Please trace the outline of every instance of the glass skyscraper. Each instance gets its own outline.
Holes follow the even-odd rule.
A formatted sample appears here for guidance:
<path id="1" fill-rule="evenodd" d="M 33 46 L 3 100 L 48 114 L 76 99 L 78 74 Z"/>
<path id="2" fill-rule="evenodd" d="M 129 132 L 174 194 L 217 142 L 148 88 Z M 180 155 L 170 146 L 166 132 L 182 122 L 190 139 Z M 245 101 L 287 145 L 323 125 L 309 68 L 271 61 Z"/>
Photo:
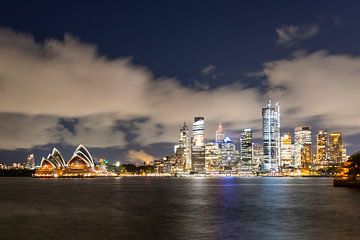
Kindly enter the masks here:
<path id="1" fill-rule="evenodd" d="M 272 106 L 271 100 L 269 100 L 266 108 L 262 108 L 263 130 L 263 151 L 264 153 L 263 158 L 262 169 L 265 171 L 277 171 L 280 164 L 281 157 L 280 128 L 280 107 L 278 103 L 275 104 L 275 106 Z"/>
<path id="2" fill-rule="evenodd" d="M 293 166 L 293 149 L 292 140 L 290 132 L 286 133 L 281 137 L 281 167 L 286 167 Z"/>
<path id="3" fill-rule="evenodd" d="M 312 138 L 311 127 L 309 126 L 299 126 L 301 127 L 296 127 L 294 130 L 294 167 L 299 168 L 300 168 L 304 165 L 302 164 L 305 160 L 302 157 L 302 149 L 306 143 L 307 148 L 312 148 Z"/>
<path id="4" fill-rule="evenodd" d="M 334 132 L 329 134 L 329 150 L 330 160 L 330 164 L 335 165 L 340 165 L 342 161 L 343 158 L 342 153 L 343 148 L 342 139 L 342 134 L 339 132 Z"/>
<path id="5" fill-rule="evenodd" d="M 251 171 L 253 167 L 252 156 L 252 129 L 242 129 L 240 132 L 240 161 L 241 159 L 240 165 L 240 169 L 243 171 Z"/>
<path id="6" fill-rule="evenodd" d="M 184 121 L 184 125 L 180 128 L 179 140 L 179 144 L 176 147 L 175 153 L 176 153 L 177 160 L 180 161 L 177 167 L 180 169 L 187 170 L 191 169 L 191 145 L 188 127 Z"/>
<path id="7" fill-rule="evenodd" d="M 215 139 L 216 143 L 220 144 L 223 143 L 225 136 L 224 128 L 222 126 L 221 122 L 220 122 L 218 127 L 216 131 Z"/>
<path id="8" fill-rule="evenodd" d="M 327 167 L 329 162 L 329 135 L 327 131 L 325 130 L 319 130 L 316 137 L 316 159 L 315 164 L 318 166 L 323 167 Z"/>
<path id="9" fill-rule="evenodd" d="M 192 134 L 191 155 L 192 171 L 199 173 L 204 173 L 205 171 L 205 128 L 204 117 L 196 117 L 195 116 L 192 130 L 193 134 Z"/>

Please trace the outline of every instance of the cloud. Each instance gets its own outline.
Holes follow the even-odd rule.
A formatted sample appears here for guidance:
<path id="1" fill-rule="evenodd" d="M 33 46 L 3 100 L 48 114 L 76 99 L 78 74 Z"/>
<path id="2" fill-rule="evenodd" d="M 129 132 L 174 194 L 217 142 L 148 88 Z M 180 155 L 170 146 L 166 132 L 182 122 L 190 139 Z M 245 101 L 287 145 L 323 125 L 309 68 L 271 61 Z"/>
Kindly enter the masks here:
<path id="1" fill-rule="evenodd" d="M 273 61 L 265 64 L 264 72 L 269 81 L 268 84 L 274 89 L 281 89 L 281 96 L 280 100 L 283 113 L 292 113 L 283 115 L 283 126 L 292 127 L 309 122 L 322 128 L 328 129 L 339 130 L 346 134 L 360 134 L 360 128 L 359 122 L 360 116 L 360 110 L 358 89 L 360 89 L 360 58 L 349 55 L 332 55 L 326 51 L 318 51 L 313 53 L 300 55 L 288 60 Z"/>
<path id="2" fill-rule="evenodd" d="M 206 82 L 202 82 L 196 79 L 193 82 L 193 87 L 200 90 L 208 90 L 210 87 L 208 83 Z"/>
<path id="3" fill-rule="evenodd" d="M 254 120 L 259 118 L 258 112 L 253 110 L 261 107 L 264 99 L 256 88 L 246 88 L 240 84 L 227 85 L 215 89 L 201 90 L 184 87 L 178 80 L 170 78 L 155 78 L 151 71 L 145 67 L 133 64 L 130 57 L 112 59 L 99 55 L 95 45 L 86 43 L 66 33 L 63 40 L 49 39 L 42 42 L 37 41 L 29 34 L 24 34 L 0 27 L 0 113 L 12 116 L 12 124 L 20 129 L 15 135 L 9 134 L 14 127 L 9 124 L 4 125 L 7 139 L 2 141 L 2 149 L 14 149 L 20 147 L 29 147 L 49 143 L 66 143 L 76 145 L 80 142 L 92 147 L 126 147 L 130 142 L 142 145 L 176 141 L 179 127 L 185 119 L 189 122 L 197 115 L 204 116 L 209 127 L 220 119 L 236 127 L 255 127 Z M 130 129 L 118 128 L 117 123 L 130 121 L 143 118 L 148 120 L 134 123 L 135 127 Z M 60 119 L 76 119 L 69 127 L 63 126 Z M 240 110 L 248 113 L 243 115 L 239 114 Z M 37 117 L 42 116 L 41 122 Z M 125 137 L 132 135 L 131 139 Z"/>
<path id="4" fill-rule="evenodd" d="M 216 66 L 211 64 L 210 64 L 206 66 L 201 69 L 201 73 L 204 75 L 208 75 L 214 72 L 216 68 Z"/>
<path id="5" fill-rule="evenodd" d="M 50 144 L 65 144 L 76 145 L 80 143 L 96 148 L 148 149 L 146 147 L 177 141 L 179 129 L 185 119 L 190 127 L 194 116 L 204 116 L 206 121 L 206 139 L 213 139 L 218 122 L 222 121 L 228 132 L 235 132 L 242 128 L 253 128 L 258 135 L 261 128 L 261 110 L 269 94 L 259 87 L 246 87 L 238 83 L 200 90 L 183 86 L 176 78 L 155 78 L 151 71 L 143 66 L 135 65 L 130 58 L 122 58 L 110 59 L 97 53 L 96 46 L 86 43 L 69 35 L 65 35 L 64 40 L 51 39 L 41 42 L 36 42 L 31 35 L 0 28 L 0 121 L 2 125 L 0 129 L 0 149 L 30 148 Z M 339 130 L 347 134 L 360 134 L 360 111 L 358 89 L 360 89 L 360 57 L 348 55 L 334 55 L 322 50 L 312 53 L 305 52 L 294 54 L 290 59 L 267 62 L 260 72 L 264 74 L 265 84 L 268 90 L 281 92 L 282 126 L 290 128 L 309 122 L 322 128 Z M 132 152 L 131 157 L 138 156 Z"/>
<path id="6" fill-rule="evenodd" d="M 151 155 L 147 153 L 142 150 L 138 151 L 134 150 L 130 150 L 128 153 L 128 158 L 130 162 L 136 162 L 141 163 L 146 162 L 144 163 L 149 164 L 153 162 L 155 158 Z"/>
<path id="7" fill-rule="evenodd" d="M 290 47 L 296 45 L 300 42 L 307 39 L 311 38 L 317 34 L 318 34 L 319 30 L 319 26 L 316 24 L 312 24 L 314 25 L 304 25 L 300 26 L 290 25 L 285 25 L 278 28 L 276 30 L 278 36 L 277 43 L 278 45 L 286 47 Z"/>

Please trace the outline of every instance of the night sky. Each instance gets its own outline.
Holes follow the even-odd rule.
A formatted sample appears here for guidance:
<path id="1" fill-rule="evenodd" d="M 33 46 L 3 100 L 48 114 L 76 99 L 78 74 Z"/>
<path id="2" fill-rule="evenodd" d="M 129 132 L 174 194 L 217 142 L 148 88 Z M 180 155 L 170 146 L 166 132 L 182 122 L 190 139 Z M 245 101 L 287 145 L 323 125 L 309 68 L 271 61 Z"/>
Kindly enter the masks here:
<path id="1" fill-rule="evenodd" d="M 310 124 L 313 128 L 313 137 L 318 129 L 342 132 L 349 154 L 360 149 L 360 98 L 358 92 L 360 88 L 360 30 L 359 1 L 351 1 L 166 1 L 1 1 L 0 17 L 0 162 L 23 161 L 28 153 L 34 152 L 37 162 L 55 146 L 68 157 L 79 143 L 85 144 L 96 159 L 105 157 L 111 161 L 132 162 L 148 160 L 172 153 L 174 144 L 178 139 L 178 130 L 185 120 L 190 127 L 194 116 L 204 116 L 206 121 L 206 138 L 211 141 L 215 135 L 216 125 L 221 121 L 228 135 L 237 143 L 240 128 L 254 128 L 257 143 L 261 141 L 261 109 L 269 98 L 280 101 L 282 117 L 282 132 L 290 131 L 297 126 Z"/>

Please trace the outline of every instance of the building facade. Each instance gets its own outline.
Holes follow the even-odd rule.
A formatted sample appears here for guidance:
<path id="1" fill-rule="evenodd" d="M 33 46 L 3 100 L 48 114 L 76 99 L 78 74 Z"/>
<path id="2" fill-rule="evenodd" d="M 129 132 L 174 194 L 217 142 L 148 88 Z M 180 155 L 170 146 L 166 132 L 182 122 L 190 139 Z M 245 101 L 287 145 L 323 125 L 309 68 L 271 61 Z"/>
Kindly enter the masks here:
<path id="1" fill-rule="evenodd" d="M 201 173 L 205 172 L 205 126 L 204 117 L 195 117 L 194 120 L 192 131 L 191 155 L 191 159 L 192 171 L 194 172 Z"/>
<path id="2" fill-rule="evenodd" d="M 253 171 L 258 171 L 263 161 L 263 146 L 264 145 L 260 144 L 253 143 L 252 146 L 253 165 Z"/>
<path id="3" fill-rule="evenodd" d="M 334 132 L 329 134 L 329 157 L 330 165 L 340 165 L 342 162 L 343 157 L 342 154 L 343 145 L 342 140 L 342 134 L 339 132 Z"/>
<path id="4" fill-rule="evenodd" d="M 294 130 L 294 167 L 299 168 L 303 167 L 302 166 L 302 156 L 301 152 L 304 145 L 305 144 L 306 144 L 311 147 L 312 147 L 312 142 L 311 127 L 309 126 L 299 126 L 301 127 L 296 127 Z"/>
<path id="5" fill-rule="evenodd" d="M 223 127 L 221 123 L 222 122 L 220 122 L 215 134 L 215 139 L 216 143 L 220 144 L 223 143 L 223 142 L 225 138 L 225 132 Z"/>
<path id="6" fill-rule="evenodd" d="M 218 143 L 214 142 L 210 142 L 205 144 L 205 156 L 206 172 L 210 172 L 209 173 L 213 172 L 217 172 L 221 171 L 221 163 L 222 157 L 221 150 Z"/>
<path id="7" fill-rule="evenodd" d="M 252 158 L 253 158 L 252 153 L 252 129 L 242 129 L 240 132 L 240 170 L 243 171 L 251 171 L 253 167 L 253 163 Z"/>
<path id="8" fill-rule="evenodd" d="M 236 146 L 232 140 L 228 137 L 227 136 L 224 140 L 223 144 L 221 146 L 221 152 L 222 156 L 221 167 L 226 171 L 233 171 L 238 170 L 239 166 L 239 153 L 236 149 Z"/>
<path id="9" fill-rule="evenodd" d="M 191 168 L 191 144 L 188 126 L 187 127 L 185 121 L 183 125 L 180 129 L 179 138 L 179 143 L 176 148 L 175 153 L 175 154 L 177 158 L 180 162 L 176 168 L 180 168 L 184 170 L 190 170 Z"/>
<path id="10" fill-rule="evenodd" d="M 268 106 L 262 109 L 263 129 L 263 158 L 262 169 L 265 171 L 277 171 L 280 164 L 281 156 L 280 121 L 280 107 L 277 102 L 273 107 L 270 99 L 267 105 Z"/>
<path id="11" fill-rule="evenodd" d="M 321 167 L 327 167 L 329 164 L 329 135 L 327 131 L 325 130 L 319 130 L 316 136 L 316 157 L 315 162 L 316 166 Z"/>
<path id="12" fill-rule="evenodd" d="M 292 138 L 290 132 L 286 133 L 281 137 L 281 162 L 280 166 L 284 168 L 286 168 L 294 165 L 293 162 L 293 157 L 294 147 L 292 143 Z"/>

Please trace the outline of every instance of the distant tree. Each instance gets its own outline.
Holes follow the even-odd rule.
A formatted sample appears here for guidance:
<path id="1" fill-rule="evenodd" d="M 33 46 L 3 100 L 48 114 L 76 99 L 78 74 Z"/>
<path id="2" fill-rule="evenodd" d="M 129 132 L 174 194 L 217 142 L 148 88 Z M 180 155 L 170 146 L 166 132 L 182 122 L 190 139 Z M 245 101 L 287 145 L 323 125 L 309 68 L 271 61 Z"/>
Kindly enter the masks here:
<path id="1" fill-rule="evenodd" d="M 349 169 L 349 178 L 352 179 L 356 179 L 356 177 L 359 173 L 360 175 L 360 151 L 358 151 L 350 156 L 348 162 L 350 162 Z"/>
<path id="2" fill-rule="evenodd" d="M 125 167 L 127 172 L 130 173 L 136 173 L 137 171 L 137 167 L 133 164 L 123 164 L 125 165 L 121 165 Z"/>
<path id="3" fill-rule="evenodd" d="M 330 167 L 326 170 L 327 175 L 328 174 L 331 175 L 335 175 L 341 172 L 341 167 L 337 166 L 332 166 Z"/>

